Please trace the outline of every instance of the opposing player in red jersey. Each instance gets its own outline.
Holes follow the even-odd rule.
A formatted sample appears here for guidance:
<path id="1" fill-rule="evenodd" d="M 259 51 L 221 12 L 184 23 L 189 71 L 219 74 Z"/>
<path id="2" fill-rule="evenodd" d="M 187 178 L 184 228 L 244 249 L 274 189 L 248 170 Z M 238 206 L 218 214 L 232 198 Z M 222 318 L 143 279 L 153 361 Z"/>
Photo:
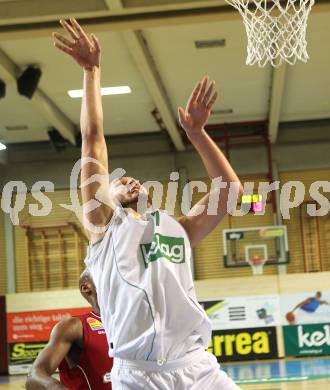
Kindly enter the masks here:
<path id="1" fill-rule="evenodd" d="M 100 318 L 95 286 L 87 270 L 80 276 L 80 291 L 83 296 L 92 306 L 92 311 L 88 314 L 77 317 L 72 317 L 61 321 L 54 327 L 48 344 L 45 348 L 39 355 L 35 362 L 27 379 L 26 386 L 27 390 L 64 390 L 68 389 L 73 390 L 111 390 L 110 373 L 112 366 L 112 360 L 108 355 L 108 345 L 105 332 Z M 58 367 L 60 375 L 60 382 L 52 377 Z"/>

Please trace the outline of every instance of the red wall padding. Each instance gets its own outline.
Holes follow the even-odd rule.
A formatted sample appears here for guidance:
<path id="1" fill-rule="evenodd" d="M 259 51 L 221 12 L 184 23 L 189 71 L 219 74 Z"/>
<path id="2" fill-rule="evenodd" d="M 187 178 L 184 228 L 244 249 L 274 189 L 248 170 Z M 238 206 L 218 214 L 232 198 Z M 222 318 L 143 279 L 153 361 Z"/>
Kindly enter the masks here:
<path id="1" fill-rule="evenodd" d="M 0 296 L 0 374 L 3 374 L 8 372 L 8 358 L 7 341 L 6 320 L 6 301 L 4 296 Z"/>

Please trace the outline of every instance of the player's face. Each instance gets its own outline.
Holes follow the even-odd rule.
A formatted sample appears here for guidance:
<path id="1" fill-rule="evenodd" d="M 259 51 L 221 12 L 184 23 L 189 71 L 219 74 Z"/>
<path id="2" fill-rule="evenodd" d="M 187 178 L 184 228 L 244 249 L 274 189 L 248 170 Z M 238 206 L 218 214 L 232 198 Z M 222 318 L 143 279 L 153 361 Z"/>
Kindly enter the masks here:
<path id="1" fill-rule="evenodd" d="M 92 280 L 91 279 L 87 279 L 81 284 L 80 289 L 80 290 L 83 296 L 89 301 L 92 299 L 96 300 L 97 299 L 97 295 L 95 286 Z"/>
<path id="2" fill-rule="evenodd" d="M 111 190 L 116 199 L 122 206 L 127 207 L 133 204 L 137 203 L 139 195 L 143 195 L 148 196 L 146 189 L 142 186 L 138 180 L 131 177 L 123 177 L 113 185 Z"/>

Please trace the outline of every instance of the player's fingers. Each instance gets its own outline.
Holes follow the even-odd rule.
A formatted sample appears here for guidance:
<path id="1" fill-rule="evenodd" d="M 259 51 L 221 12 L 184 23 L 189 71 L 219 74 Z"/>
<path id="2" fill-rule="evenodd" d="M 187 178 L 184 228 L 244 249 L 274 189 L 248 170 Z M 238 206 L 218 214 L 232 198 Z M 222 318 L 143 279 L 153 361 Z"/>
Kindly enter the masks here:
<path id="1" fill-rule="evenodd" d="M 219 94 L 217 93 L 219 92 L 215 92 L 207 105 L 207 108 L 210 109 L 212 108 L 217 99 Z"/>
<path id="2" fill-rule="evenodd" d="M 61 34 L 56 32 L 55 33 L 54 31 L 53 36 L 54 39 L 59 41 L 65 45 L 70 48 L 72 48 L 73 44 L 73 43 L 66 38 Z"/>
<path id="3" fill-rule="evenodd" d="M 101 51 L 101 47 L 98 39 L 94 34 L 91 34 L 91 39 L 97 51 Z"/>
<path id="4" fill-rule="evenodd" d="M 201 82 L 198 82 L 193 91 L 188 101 L 187 106 L 188 111 L 196 101 L 197 98 L 200 91 L 202 85 Z"/>
<path id="5" fill-rule="evenodd" d="M 72 25 L 78 33 L 79 37 L 83 39 L 91 45 L 91 43 L 88 36 L 87 35 L 75 18 L 71 18 L 70 21 Z"/>
<path id="6" fill-rule="evenodd" d="M 202 84 L 198 95 L 195 101 L 199 103 L 202 102 L 205 94 L 206 87 L 208 83 L 209 77 L 207 76 L 205 76 L 202 81 Z"/>
<path id="7" fill-rule="evenodd" d="M 72 49 L 68 48 L 68 47 L 61 44 L 55 41 L 54 44 L 55 47 L 64 52 L 70 55 L 72 55 Z"/>
<path id="8" fill-rule="evenodd" d="M 203 102 L 206 106 L 209 101 L 213 91 L 215 84 L 215 83 L 216 82 L 212 81 L 209 86 L 206 92 L 202 102 Z"/>
<path id="9" fill-rule="evenodd" d="M 180 120 L 181 125 L 184 125 L 186 122 L 186 118 L 184 109 L 181 107 L 179 107 L 178 110 L 179 122 Z"/>
<path id="10" fill-rule="evenodd" d="M 61 18 L 60 23 L 62 26 L 69 34 L 74 40 L 78 40 L 79 38 L 79 36 L 72 27 L 66 20 L 62 19 Z"/>

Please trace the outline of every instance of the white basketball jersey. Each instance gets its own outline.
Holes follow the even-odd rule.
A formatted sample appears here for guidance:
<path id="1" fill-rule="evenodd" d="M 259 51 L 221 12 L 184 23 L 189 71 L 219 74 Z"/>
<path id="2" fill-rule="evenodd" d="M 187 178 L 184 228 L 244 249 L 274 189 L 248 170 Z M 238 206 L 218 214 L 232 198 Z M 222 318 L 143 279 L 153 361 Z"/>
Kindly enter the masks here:
<path id="1" fill-rule="evenodd" d="M 117 208 L 104 238 L 97 244 L 89 248 L 86 262 L 94 281 L 97 291 L 102 320 L 106 330 L 111 356 L 132 360 L 149 360 L 163 362 L 177 359 L 183 356 L 189 351 L 201 346 L 207 348 L 211 338 L 211 324 L 204 311 L 197 301 L 190 268 L 191 248 L 187 234 L 181 225 L 172 217 L 161 211 L 148 212 L 141 219 L 121 208 Z"/>

